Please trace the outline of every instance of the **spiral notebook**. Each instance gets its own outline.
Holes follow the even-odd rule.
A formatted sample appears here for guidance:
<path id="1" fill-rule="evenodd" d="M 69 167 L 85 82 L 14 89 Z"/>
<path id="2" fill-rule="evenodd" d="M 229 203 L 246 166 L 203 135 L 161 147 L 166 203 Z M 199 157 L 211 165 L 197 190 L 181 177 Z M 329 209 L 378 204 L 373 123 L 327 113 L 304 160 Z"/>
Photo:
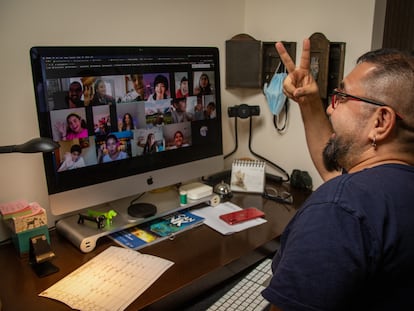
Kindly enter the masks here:
<path id="1" fill-rule="evenodd" d="M 243 160 L 237 159 L 232 162 L 231 178 L 231 182 L 230 186 L 232 191 L 239 192 L 264 193 L 265 184 L 265 162 L 260 160 Z"/>

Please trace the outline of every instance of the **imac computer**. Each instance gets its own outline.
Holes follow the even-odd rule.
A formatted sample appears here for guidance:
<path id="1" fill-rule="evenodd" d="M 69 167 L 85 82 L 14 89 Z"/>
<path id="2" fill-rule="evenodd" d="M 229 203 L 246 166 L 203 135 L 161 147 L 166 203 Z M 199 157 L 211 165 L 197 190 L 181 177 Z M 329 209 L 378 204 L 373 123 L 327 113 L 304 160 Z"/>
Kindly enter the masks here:
<path id="1" fill-rule="evenodd" d="M 39 126 L 41 136 L 51 138 L 60 144 L 60 148 L 51 154 L 44 154 L 44 165 L 52 215 L 62 216 L 55 226 L 84 251 L 92 250 L 98 237 L 134 224 L 153 214 L 146 209 L 146 204 L 135 204 L 136 209 L 128 211 L 130 198 L 140 194 L 191 180 L 220 171 L 223 167 L 222 129 L 220 87 L 219 52 L 216 47 L 173 47 L 86 46 L 80 47 L 32 47 L 30 53 Z M 93 208 L 105 210 L 114 208 L 120 215 L 115 217 L 113 223 L 104 229 L 97 229 L 94 224 L 80 225 L 74 220 L 80 211 Z M 156 207 L 163 199 L 160 193 L 150 204 Z M 162 212 L 177 209 L 177 204 L 173 201 Z"/>

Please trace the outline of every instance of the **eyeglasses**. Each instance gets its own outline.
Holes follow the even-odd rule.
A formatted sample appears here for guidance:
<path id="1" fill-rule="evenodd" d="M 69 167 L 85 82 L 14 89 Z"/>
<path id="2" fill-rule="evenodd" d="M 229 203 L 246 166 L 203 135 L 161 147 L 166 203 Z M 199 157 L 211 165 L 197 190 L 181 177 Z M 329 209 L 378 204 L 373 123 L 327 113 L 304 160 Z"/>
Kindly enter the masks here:
<path id="1" fill-rule="evenodd" d="M 359 101 L 367 103 L 378 106 L 384 106 L 389 107 L 389 106 L 383 103 L 369 99 L 356 96 L 352 95 L 342 92 L 337 89 L 334 89 L 332 94 L 331 105 L 334 110 L 338 105 L 338 103 L 344 103 L 349 100 Z M 403 120 L 403 117 L 397 112 L 395 112 L 398 119 Z"/>
<path id="2" fill-rule="evenodd" d="M 270 187 L 266 187 L 263 194 L 263 197 L 267 199 L 275 201 L 280 203 L 291 204 L 293 203 L 293 199 L 292 194 L 286 191 L 278 191 L 277 189 Z"/>

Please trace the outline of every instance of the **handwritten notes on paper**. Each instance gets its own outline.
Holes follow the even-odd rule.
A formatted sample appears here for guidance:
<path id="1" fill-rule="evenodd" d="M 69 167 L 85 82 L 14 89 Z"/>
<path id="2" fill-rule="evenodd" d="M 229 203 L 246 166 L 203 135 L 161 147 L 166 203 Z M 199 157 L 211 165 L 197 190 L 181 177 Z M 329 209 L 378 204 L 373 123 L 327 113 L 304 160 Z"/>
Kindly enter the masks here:
<path id="1" fill-rule="evenodd" d="M 85 311 L 97 310 L 102 311 L 106 310 L 110 311 L 123 310 L 145 291 L 149 287 L 170 267 L 173 265 L 173 262 L 159 257 L 140 253 L 136 251 L 119 247 L 111 246 L 67 276 L 38 295 L 40 296 L 58 300 L 66 304 L 72 308 Z"/>

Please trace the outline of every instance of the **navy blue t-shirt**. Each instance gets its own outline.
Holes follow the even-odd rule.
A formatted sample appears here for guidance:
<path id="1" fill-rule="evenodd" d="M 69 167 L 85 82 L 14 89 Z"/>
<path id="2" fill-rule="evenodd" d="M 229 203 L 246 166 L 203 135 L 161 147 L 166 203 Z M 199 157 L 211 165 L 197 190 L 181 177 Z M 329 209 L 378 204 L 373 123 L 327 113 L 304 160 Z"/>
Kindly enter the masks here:
<path id="1" fill-rule="evenodd" d="M 274 274 L 270 284 L 262 293 L 267 300 L 285 311 L 298 310 L 414 310 L 414 167 L 395 164 L 386 164 L 351 174 L 341 175 L 325 183 L 310 196 L 286 228 L 281 238 L 281 246 L 273 261 L 272 268 Z"/>

